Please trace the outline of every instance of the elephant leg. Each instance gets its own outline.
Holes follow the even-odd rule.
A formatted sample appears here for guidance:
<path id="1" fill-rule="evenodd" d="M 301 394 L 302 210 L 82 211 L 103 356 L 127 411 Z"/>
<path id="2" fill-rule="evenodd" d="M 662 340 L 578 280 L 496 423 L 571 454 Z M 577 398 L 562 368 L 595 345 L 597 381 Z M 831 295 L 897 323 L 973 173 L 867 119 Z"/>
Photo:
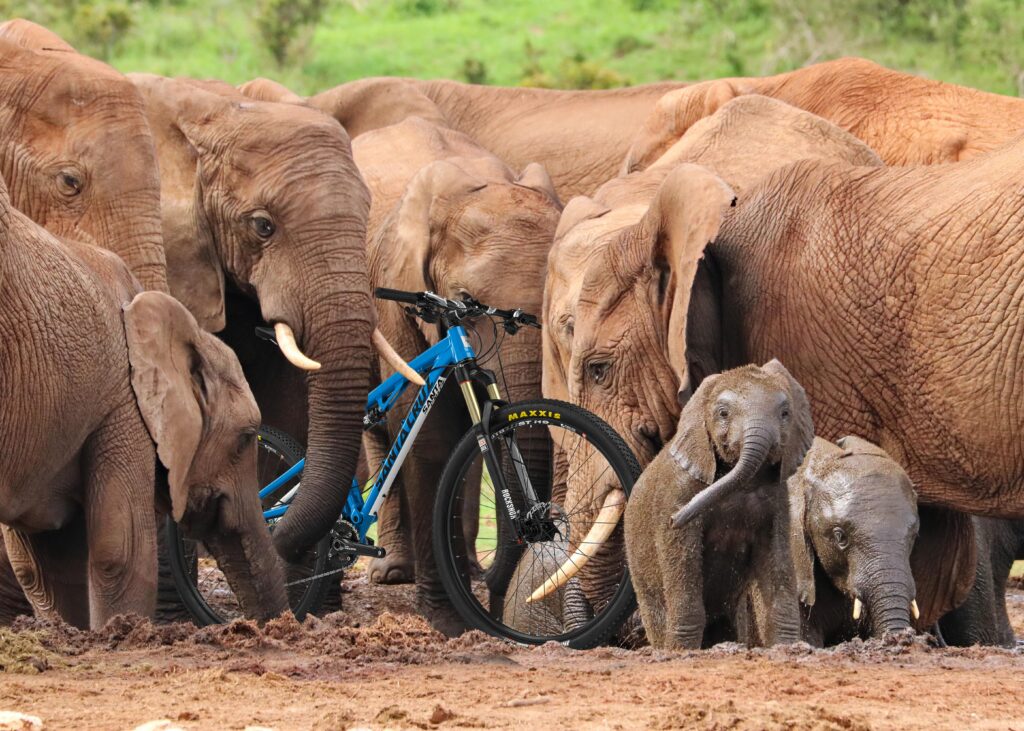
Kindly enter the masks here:
<path id="1" fill-rule="evenodd" d="M 593 609 L 582 588 L 578 579 L 574 577 L 566 585 L 562 611 L 564 631 L 572 631 L 584 625 L 593 618 Z"/>
<path id="2" fill-rule="evenodd" d="M 84 469 L 87 479 L 85 494 L 85 518 L 88 546 L 88 569 L 90 616 L 92 628 L 102 627 L 113 615 L 130 613 L 145 617 L 154 616 L 157 590 L 157 555 L 154 494 L 155 456 L 151 442 L 133 401 L 114 414 L 88 442 Z"/>
<path id="3" fill-rule="evenodd" d="M 403 481 L 403 474 L 399 473 L 395 480 L 388 498 L 382 504 L 378 517 L 377 530 L 377 541 L 387 552 L 384 558 L 372 559 L 367 570 L 370 582 L 381 584 L 407 584 L 415 581 L 415 561 L 412 548 L 409 526 L 411 522 L 408 515 L 408 508 Z M 386 429 L 381 425 L 364 433 L 363 444 L 368 469 L 372 475 L 386 457 L 389 446 Z"/>
<path id="4" fill-rule="evenodd" d="M 761 554 L 761 559 L 755 565 L 750 595 L 753 611 L 750 618 L 757 630 L 758 641 L 765 646 L 794 643 L 800 640 L 801 634 L 800 630 L 801 624 L 795 574 L 791 557 L 788 533 L 788 521 L 777 519 L 768 551 Z M 781 499 L 775 516 L 783 515 L 788 508 Z"/>
<path id="5" fill-rule="evenodd" d="M 659 566 L 664 588 L 665 622 L 663 641 L 657 645 L 666 649 L 701 649 L 707 620 L 704 602 L 702 532 L 701 521 L 698 519 L 685 528 L 676 530 L 670 538 L 659 542 L 657 549 Z"/>
<path id="6" fill-rule="evenodd" d="M 449 636 L 459 635 L 467 629 L 464 622 L 451 605 L 439 576 L 433 552 L 433 533 L 432 516 L 440 476 L 451 452 L 463 432 L 465 408 L 457 391 L 449 389 L 441 393 L 402 469 L 403 484 L 409 510 L 416 568 L 417 602 L 421 612 L 435 628 Z"/>
<path id="7" fill-rule="evenodd" d="M 5 542 L 0 534 L 0 626 L 8 626 L 19 616 L 32 616 L 33 610 L 19 582 L 9 559 Z"/>
<path id="8" fill-rule="evenodd" d="M 3 527 L 4 541 L 13 571 L 26 596 L 39 616 L 60 619 L 80 629 L 89 629 L 90 623 L 87 576 L 87 563 L 88 553 L 84 518 L 79 514 L 70 524 L 59 530 L 30 534 Z"/>

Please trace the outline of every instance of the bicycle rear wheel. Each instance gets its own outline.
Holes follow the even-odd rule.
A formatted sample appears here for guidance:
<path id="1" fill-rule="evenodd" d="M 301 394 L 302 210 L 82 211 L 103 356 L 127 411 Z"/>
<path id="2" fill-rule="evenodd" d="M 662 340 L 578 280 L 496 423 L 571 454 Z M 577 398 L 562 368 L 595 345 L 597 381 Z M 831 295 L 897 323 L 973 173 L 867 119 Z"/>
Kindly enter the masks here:
<path id="1" fill-rule="evenodd" d="M 612 637 L 637 606 L 624 553 L 621 514 L 641 467 L 620 437 L 601 419 L 571 404 L 550 400 L 539 400 L 508 405 L 493 414 L 490 425 L 491 443 L 510 495 L 497 495 L 483 463 L 481 440 L 475 431 L 468 432 L 456 447 L 442 475 L 434 513 L 434 551 L 441 579 L 455 608 L 469 626 L 521 643 L 534 644 L 555 641 L 580 649 L 596 646 Z M 479 510 L 475 537 L 465 535 L 467 510 Z M 519 531 L 513 528 L 506 501 L 512 502 L 518 514 Z M 471 552 L 484 571 L 472 570 Z"/>
<path id="2" fill-rule="evenodd" d="M 169 516 L 165 526 L 171 571 L 177 591 L 195 624 L 202 626 L 227 622 L 244 616 L 241 606 L 223 573 L 201 543 L 186 536 Z M 331 538 L 328 534 L 296 562 L 286 564 L 287 590 L 290 608 L 300 621 L 307 613 L 317 612 L 332 588 L 339 581 L 337 574 L 309 579 L 328 570 Z M 260 485 L 268 485 L 304 457 L 304 449 L 287 434 L 271 427 L 261 426 L 258 437 L 258 479 Z M 263 500 L 263 510 L 272 507 L 299 483 L 297 479 L 292 479 Z"/>

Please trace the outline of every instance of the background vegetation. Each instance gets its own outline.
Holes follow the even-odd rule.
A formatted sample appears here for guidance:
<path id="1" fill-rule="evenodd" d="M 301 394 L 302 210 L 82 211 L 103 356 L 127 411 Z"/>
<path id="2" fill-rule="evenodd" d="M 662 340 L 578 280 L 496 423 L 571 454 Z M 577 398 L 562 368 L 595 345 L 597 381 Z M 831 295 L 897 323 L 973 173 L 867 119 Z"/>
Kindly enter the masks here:
<path id="1" fill-rule="evenodd" d="M 0 0 L 0 10 L 6 17 L 24 16 L 54 28 L 79 49 L 103 58 L 122 70 L 221 78 L 236 83 L 260 75 L 278 79 L 303 94 L 356 78 L 380 74 L 454 78 L 479 83 L 585 88 L 605 87 L 663 79 L 698 79 L 728 75 L 775 73 L 841 55 L 862 55 L 893 67 L 1006 94 L 1024 94 L 1024 0 L 212 0 Z"/>

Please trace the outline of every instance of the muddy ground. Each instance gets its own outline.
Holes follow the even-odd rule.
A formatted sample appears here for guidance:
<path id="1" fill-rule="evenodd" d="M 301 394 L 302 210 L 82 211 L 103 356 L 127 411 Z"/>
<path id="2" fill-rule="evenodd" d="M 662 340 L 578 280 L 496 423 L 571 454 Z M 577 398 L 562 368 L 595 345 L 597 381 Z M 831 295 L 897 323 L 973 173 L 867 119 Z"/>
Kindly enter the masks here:
<path id="1" fill-rule="evenodd" d="M 82 632 L 44 622 L 21 620 L 15 632 L 0 629 L 0 708 L 41 716 L 47 729 L 126 729 L 162 717 L 185 729 L 241 729 L 251 725 L 282 729 L 414 728 L 763 729 L 818 731 L 903 728 L 1024 730 L 1024 652 L 981 648 L 937 650 L 924 638 L 850 644 L 821 652 L 802 646 L 757 651 L 726 645 L 705 652 L 672 653 L 605 649 L 577 653 L 553 645 L 534 649 L 517 649 L 476 633 L 448 641 L 415 617 L 400 613 L 411 609 L 408 587 L 371 587 L 359 576 L 345 580 L 344 611 L 300 624 L 289 618 L 272 622 L 261 630 L 246 621 L 200 630 L 184 625 L 155 626 L 144 620 L 117 619 L 101 632 Z M 1013 590 L 1008 603 L 1017 632 L 1024 635 L 1024 589 Z"/>

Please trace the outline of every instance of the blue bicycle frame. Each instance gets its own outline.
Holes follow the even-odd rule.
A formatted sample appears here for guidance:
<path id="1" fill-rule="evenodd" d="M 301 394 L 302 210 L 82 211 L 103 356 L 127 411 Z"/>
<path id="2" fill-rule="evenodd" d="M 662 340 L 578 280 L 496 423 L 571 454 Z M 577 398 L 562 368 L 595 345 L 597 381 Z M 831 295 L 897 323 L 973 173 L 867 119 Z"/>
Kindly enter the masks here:
<path id="1" fill-rule="evenodd" d="M 476 355 L 462 326 L 456 325 L 448 328 L 446 337 L 411 361 L 410 365 L 416 371 L 424 375 L 425 384 L 420 389 L 365 499 L 362 486 L 353 479 L 341 517 L 355 527 L 360 543 L 365 543 L 368 530 L 376 521 L 380 505 L 388 494 L 396 476 L 440 391 L 453 369 L 475 359 Z M 383 416 L 393 407 L 410 382 L 399 373 L 394 373 L 369 394 L 366 407 L 368 414 Z M 305 463 L 304 458 L 259 491 L 260 498 L 264 499 L 301 474 Z M 283 516 L 299 486 L 295 485 L 274 507 L 264 511 L 264 518 L 269 521 Z M 469 381 L 461 383 L 473 421 L 479 421 L 479 409 Z"/>

